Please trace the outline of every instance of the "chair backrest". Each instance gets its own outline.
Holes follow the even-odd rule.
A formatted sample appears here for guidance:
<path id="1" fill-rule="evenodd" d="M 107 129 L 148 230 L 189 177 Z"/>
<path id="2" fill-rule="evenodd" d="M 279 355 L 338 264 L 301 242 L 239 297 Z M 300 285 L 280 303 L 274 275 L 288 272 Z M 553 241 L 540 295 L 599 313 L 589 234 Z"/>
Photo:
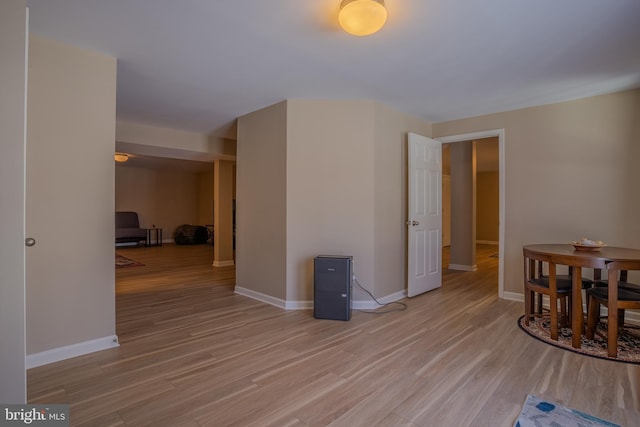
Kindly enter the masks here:
<path id="1" fill-rule="evenodd" d="M 628 271 L 626 270 L 620 270 L 619 282 L 620 281 L 625 283 L 628 279 Z M 595 281 L 599 281 L 603 279 L 602 274 L 602 269 L 594 269 L 594 277 L 593 277 Z M 605 275 L 607 274 L 605 271 Z"/>
<path id="2" fill-rule="evenodd" d="M 115 212 L 115 228 L 139 228 L 139 221 L 138 216 L 136 212 L 124 211 Z"/>
<path id="3" fill-rule="evenodd" d="M 613 261 L 607 264 L 607 270 L 640 270 L 640 260 L 634 260 L 632 261 Z"/>
<path id="4" fill-rule="evenodd" d="M 623 282 L 627 282 L 627 272 L 630 270 L 640 270 L 640 261 L 614 261 L 607 264 L 608 276 L 608 280 L 616 280 L 616 272 L 620 271 L 619 281 Z"/>

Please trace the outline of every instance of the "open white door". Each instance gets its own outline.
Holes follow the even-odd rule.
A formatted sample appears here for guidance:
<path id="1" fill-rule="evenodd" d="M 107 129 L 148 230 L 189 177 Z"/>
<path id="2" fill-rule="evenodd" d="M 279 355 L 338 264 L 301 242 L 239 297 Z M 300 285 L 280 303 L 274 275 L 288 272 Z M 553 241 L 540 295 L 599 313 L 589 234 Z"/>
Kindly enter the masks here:
<path id="1" fill-rule="evenodd" d="M 407 222 L 408 232 L 408 271 L 407 296 L 412 297 L 441 286 L 442 282 L 441 256 L 442 248 L 441 242 L 442 234 L 442 147 L 440 142 L 414 133 L 408 133 L 408 218 Z"/>

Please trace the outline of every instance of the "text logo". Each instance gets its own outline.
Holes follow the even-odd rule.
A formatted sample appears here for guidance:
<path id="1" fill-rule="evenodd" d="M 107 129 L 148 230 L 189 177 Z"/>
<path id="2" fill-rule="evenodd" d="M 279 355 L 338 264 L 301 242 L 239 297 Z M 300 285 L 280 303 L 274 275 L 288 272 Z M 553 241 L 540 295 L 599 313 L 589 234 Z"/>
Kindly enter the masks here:
<path id="1" fill-rule="evenodd" d="M 69 427 L 69 405 L 56 404 L 48 405 L 40 405 L 0 404 L 0 427 L 9 426 L 30 426 L 53 427 Z"/>

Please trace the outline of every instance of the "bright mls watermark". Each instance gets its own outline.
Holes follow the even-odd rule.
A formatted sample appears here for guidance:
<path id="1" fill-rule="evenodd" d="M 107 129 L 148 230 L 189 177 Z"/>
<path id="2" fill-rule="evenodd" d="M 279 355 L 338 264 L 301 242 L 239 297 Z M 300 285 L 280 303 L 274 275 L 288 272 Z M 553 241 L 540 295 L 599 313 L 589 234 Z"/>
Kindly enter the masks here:
<path id="1" fill-rule="evenodd" d="M 33 404 L 35 405 L 5 404 L 0 404 L 0 427 L 11 426 L 30 426 L 53 427 L 70 427 L 69 416 L 69 405 L 57 404 L 47 405 Z"/>

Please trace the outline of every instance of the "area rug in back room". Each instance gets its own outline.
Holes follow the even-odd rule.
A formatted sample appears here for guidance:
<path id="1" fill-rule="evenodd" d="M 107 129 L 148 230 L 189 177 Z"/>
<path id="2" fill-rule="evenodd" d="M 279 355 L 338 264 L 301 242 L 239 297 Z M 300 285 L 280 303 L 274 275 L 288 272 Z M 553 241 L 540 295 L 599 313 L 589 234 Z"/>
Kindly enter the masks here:
<path id="1" fill-rule="evenodd" d="M 139 266 L 144 266 L 144 264 L 123 256 L 119 254 L 115 253 L 115 267 L 118 268 L 134 267 Z"/>

